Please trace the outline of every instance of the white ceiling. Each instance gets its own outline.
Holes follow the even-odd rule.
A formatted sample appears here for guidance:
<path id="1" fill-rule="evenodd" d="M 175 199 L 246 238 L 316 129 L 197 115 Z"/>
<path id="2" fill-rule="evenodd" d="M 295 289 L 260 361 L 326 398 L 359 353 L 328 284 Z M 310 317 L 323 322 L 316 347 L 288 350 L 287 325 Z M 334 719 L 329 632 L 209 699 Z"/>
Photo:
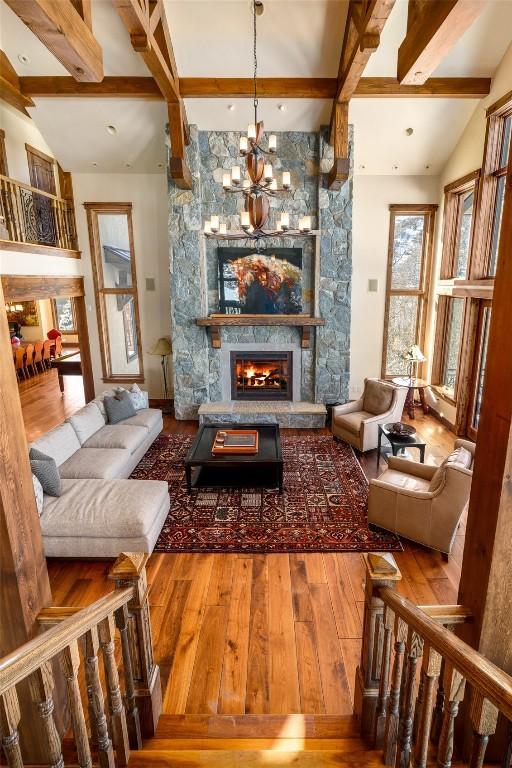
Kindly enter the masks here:
<path id="1" fill-rule="evenodd" d="M 30 113 L 63 167 L 74 172 L 159 172 L 159 163 L 165 163 L 164 136 L 167 111 L 162 103 L 127 99 L 35 99 L 36 107 Z M 356 99 L 351 102 L 350 117 L 355 127 L 355 173 L 438 173 L 449 156 L 477 103 L 473 100 Z M 258 72 L 260 76 L 334 77 L 337 73 L 348 0 L 265 0 L 265 12 L 258 20 Z M 252 73 L 251 0 L 164 0 L 179 73 L 183 76 L 251 77 Z M 482 14 L 449 54 L 435 74 L 441 76 L 492 76 L 512 37 L 512 0 L 489 0 Z M 20 75 L 66 75 L 66 71 L 5 4 L 0 0 L 0 44 Z M 149 75 L 140 57 L 132 50 L 127 32 L 119 18 L 111 0 L 93 0 L 93 30 L 103 49 L 105 75 Z M 278 110 L 279 100 L 260 100 L 260 112 L 268 130 L 316 130 L 330 118 L 329 101 L 297 99 L 283 101 L 285 111 Z M 251 99 L 189 99 L 185 102 L 189 121 L 203 129 L 244 130 L 251 117 Z M 382 36 L 381 45 L 366 67 L 366 76 L 395 76 L 397 50 L 405 33 L 407 0 L 397 0 Z M 110 137 L 105 128 L 113 123 L 118 133 Z M 405 136 L 406 127 L 414 127 L 413 137 Z M 18 56 L 26 54 L 30 61 L 23 65 Z M 396 164 L 399 171 L 389 170 Z"/>

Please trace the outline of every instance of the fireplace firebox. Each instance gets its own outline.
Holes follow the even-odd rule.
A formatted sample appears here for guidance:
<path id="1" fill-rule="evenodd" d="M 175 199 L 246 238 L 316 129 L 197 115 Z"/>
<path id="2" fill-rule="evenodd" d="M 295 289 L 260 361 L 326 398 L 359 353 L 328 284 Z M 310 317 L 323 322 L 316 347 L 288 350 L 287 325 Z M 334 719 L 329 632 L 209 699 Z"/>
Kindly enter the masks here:
<path id="1" fill-rule="evenodd" d="M 292 361 L 292 352 L 242 352 L 232 351 L 230 356 L 231 364 L 231 395 L 233 400 L 293 400 Z"/>

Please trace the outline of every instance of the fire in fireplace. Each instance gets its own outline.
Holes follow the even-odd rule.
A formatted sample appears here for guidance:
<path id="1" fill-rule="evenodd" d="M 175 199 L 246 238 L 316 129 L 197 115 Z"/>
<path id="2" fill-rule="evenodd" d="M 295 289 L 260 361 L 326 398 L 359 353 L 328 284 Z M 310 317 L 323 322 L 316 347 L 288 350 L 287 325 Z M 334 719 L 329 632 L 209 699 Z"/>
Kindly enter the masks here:
<path id="1" fill-rule="evenodd" d="M 292 400 L 292 352 L 239 352 L 233 351 L 231 355 L 231 387 L 232 399 L 275 400 Z"/>

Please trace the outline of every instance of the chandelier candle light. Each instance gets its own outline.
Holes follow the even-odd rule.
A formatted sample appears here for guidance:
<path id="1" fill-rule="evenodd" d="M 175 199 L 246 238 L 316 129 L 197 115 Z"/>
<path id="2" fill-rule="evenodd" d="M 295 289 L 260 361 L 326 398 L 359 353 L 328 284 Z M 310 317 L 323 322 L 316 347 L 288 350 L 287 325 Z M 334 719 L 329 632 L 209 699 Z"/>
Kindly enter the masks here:
<path id="1" fill-rule="evenodd" d="M 240 137 L 239 149 L 241 156 L 245 158 L 247 178 L 242 178 L 241 166 L 236 165 L 222 175 L 222 187 L 226 193 L 241 194 L 245 197 L 244 208 L 240 216 L 241 231 L 227 230 L 226 224 L 216 214 L 204 223 L 204 233 L 206 237 L 220 240 L 251 239 L 258 240 L 269 237 L 290 236 L 304 236 L 311 233 L 312 223 L 311 216 L 304 216 L 299 219 L 298 229 L 290 228 L 290 217 L 288 212 L 282 212 L 279 220 L 274 228 L 267 228 L 270 212 L 270 198 L 291 190 L 291 173 L 283 170 L 280 187 L 269 157 L 277 152 L 277 138 L 275 134 L 268 135 L 267 149 L 263 149 L 264 127 L 262 121 L 258 121 L 256 28 L 257 0 L 252 1 L 253 20 L 254 79 L 254 122 L 249 124 L 246 135 Z"/>

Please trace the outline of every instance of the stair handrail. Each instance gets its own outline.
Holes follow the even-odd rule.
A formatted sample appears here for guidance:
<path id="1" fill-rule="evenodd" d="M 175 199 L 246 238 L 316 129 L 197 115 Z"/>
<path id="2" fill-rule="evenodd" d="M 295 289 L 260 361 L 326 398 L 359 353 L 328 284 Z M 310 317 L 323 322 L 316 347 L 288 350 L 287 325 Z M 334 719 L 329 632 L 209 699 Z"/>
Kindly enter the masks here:
<path id="1" fill-rule="evenodd" d="M 469 690 L 468 715 L 474 730 L 470 765 L 474 768 L 483 766 L 487 743 L 495 732 L 499 713 L 512 722 L 512 677 L 450 631 L 455 625 L 472 618 L 463 606 L 417 606 L 396 591 L 401 575 L 394 559 L 389 553 L 370 553 L 363 555 L 366 567 L 365 602 L 361 660 L 356 673 L 355 712 L 360 718 L 361 736 L 374 748 L 383 748 L 383 764 L 407 766 L 414 757 L 414 765 L 423 768 L 427 765 L 430 742 L 437 745 L 437 764 L 449 768 L 452 763 L 454 740 L 454 726 L 460 704 Z"/>
<path id="2" fill-rule="evenodd" d="M 141 749 L 143 737 L 153 737 L 162 707 L 162 697 L 159 668 L 154 662 L 146 575 L 147 553 L 121 553 L 108 574 L 115 583 L 115 590 L 83 608 L 48 608 L 43 610 L 38 618 L 45 631 L 0 659 L 0 737 L 8 766 L 24 766 L 20 743 L 19 727 L 23 712 L 31 716 L 30 701 L 39 717 L 39 725 L 44 741 L 44 757 L 53 765 L 63 765 L 61 738 L 54 715 L 55 675 L 61 673 L 66 690 L 71 724 L 80 765 L 92 766 L 90 735 L 94 737 L 101 765 L 127 765 L 130 749 Z M 123 668 L 124 692 L 121 688 L 114 643 L 116 628 L 119 632 Z M 83 662 L 87 693 L 88 727 L 78 681 L 79 669 Z M 29 693 L 25 708 L 21 707 L 17 685 L 26 681 L 29 685 L 19 689 L 24 697 Z M 99 653 L 103 658 L 105 689 L 104 693 L 99 668 Z M 60 692 L 56 698 L 64 714 L 65 708 Z M 109 719 L 106 715 L 105 697 L 108 703 Z"/>

